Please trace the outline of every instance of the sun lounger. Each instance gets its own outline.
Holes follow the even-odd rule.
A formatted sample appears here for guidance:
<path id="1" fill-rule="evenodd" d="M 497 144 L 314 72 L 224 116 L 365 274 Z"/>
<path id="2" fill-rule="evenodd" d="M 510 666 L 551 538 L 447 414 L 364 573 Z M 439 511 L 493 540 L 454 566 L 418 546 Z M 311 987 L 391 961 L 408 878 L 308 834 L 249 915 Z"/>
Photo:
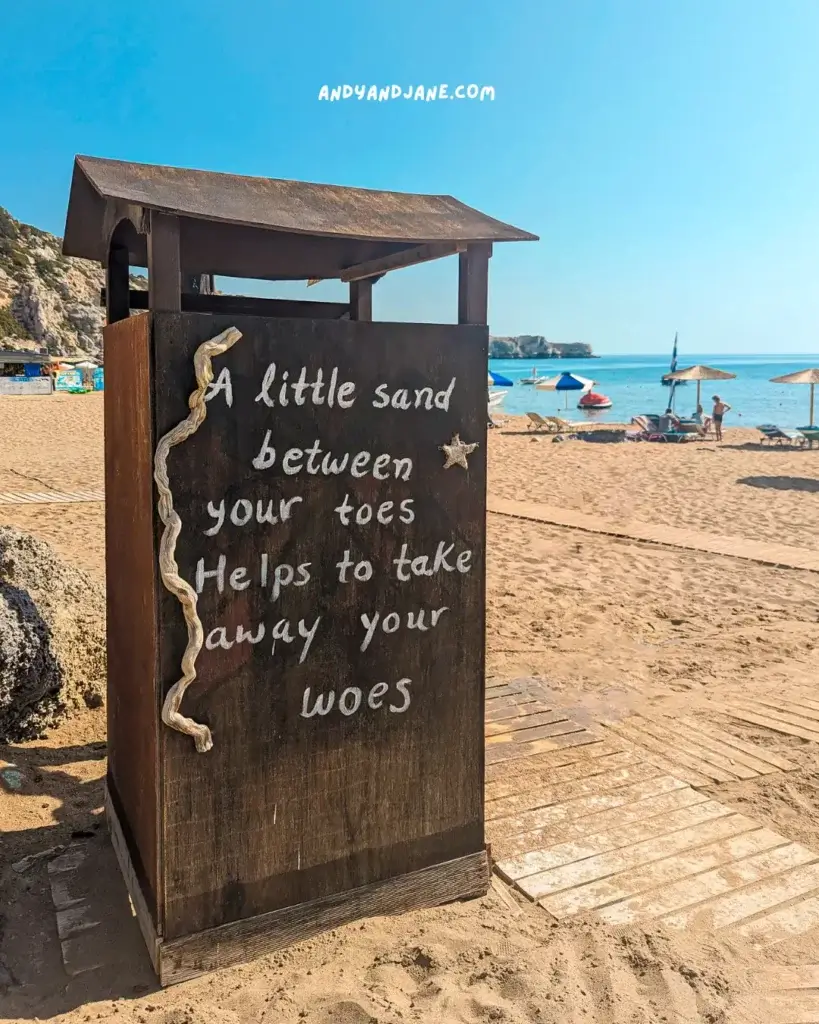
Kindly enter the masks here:
<path id="1" fill-rule="evenodd" d="M 803 436 L 808 447 L 812 448 L 814 443 L 819 444 L 819 427 L 815 426 L 798 427 L 798 432 Z"/>
<path id="2" fill-rule="evenodd" d="M 555 416 L 544 417 L 556 432 L 571 432 L 576 429 L 576 425 Z"/>
<path id="3" fill-rule="evenodd" d="M 680 443 L 690 441 L 702 436 L 701 435 L 685 431 L 658 431 L 650 433 L 648 440 L 652 441 L 660 441 L 668 443 Z"/>
<path id="4" fill-rule="evenodd" d="M 527 412 L 526 415 L 530 421 L 528 428 L 530 430 L 534 428 L 548 432 L 554 432 L 555 430 L 554 426 L 546 418 L 535 412 Z"/>
<path id="5" fill-rule="evenodd" d="M 771 444 L 783 445 L 785 444 L 802 446 L 806 443 L 807 439 L 806 435 L 800 430 L 789 430 L 783 429 L 773 424 L 763 424 L 756 427 L 763 436 L 762 443 L 767 442 Z M 805 428 L 809 430 L 812 428 Z"/>

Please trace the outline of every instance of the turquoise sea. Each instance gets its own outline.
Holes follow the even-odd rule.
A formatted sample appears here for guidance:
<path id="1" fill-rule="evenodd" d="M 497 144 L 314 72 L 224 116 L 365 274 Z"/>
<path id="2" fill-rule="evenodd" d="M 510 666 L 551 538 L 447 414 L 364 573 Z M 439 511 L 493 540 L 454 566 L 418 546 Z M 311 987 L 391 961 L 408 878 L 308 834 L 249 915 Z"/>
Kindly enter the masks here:
<path id="1" fill-rule="evenodd" d="M 669 390 L 660 383 L 662 375 L 669 372 L 670 354 L 666 356 L 605 356 L 594 359 L 566 360 L 530 360 L 504 359 L 490 360 L 490 369 L 516 382 L 508 391 L 499 411 L 519 415 L 532 410 L 546 416 L 566 412 L 567 393 L 544 391 L 518 383 L 521 378 L 530 377 L 535 367 L 543 377 L 552 377 L 565 370 L 596 381 L 594 390 L 610 397 L 614 407 L 604 411 L 586 412 L 577 408 L 578 392 L 568 392 L 568 417 L 575 421 L 586 419 L 597 422 L 629 422 L 632 416 L 649 412 L 660 413 L 665 410 Z M 678 356 L 678 369 L 701 363 L 736 374 L 736 379 L 716 382 L 702 381 L 702 405 L 709 413 L 712 395 L 719 394 L 732 408 L 726 418 L 726 426 L 754 426 L 759 423 L 775 423 L 788 429 L 809 424 L 809 386 L 770 384 L 770 378 L 819 365 L 819 354 L 740 356 L 686 354 Z M 675 388 L 675 411 L 684 417 L 694 412 L 696 401 L 696 382 Z M 819 419 L 819 397 L 817 393 L 815 419 Z"/>

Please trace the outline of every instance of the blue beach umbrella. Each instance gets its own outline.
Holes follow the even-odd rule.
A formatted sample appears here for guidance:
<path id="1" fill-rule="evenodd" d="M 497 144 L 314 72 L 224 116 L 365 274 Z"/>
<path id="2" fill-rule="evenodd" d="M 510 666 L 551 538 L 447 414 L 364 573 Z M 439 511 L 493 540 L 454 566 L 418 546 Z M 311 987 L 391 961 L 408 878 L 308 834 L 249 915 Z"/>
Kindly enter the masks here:
<path id="1" fill-rule="evenodd" d="M 569 372 L 563 372 L 555 384 L 555 391 L 566 391 L 566 403 L 565 407 L 568 408 L 568 392 L 573 391 L 582 391 L 587 389 L 592 382 L 585 378 Z"/>
<path id="2" fill-rule="evenodd" d="M 510 379 L 500 374 L 494 372 L 490 370 L 488 374 L 490 384 L 495 386 L 508 387 L 514 386 L 514 382 Z"/>

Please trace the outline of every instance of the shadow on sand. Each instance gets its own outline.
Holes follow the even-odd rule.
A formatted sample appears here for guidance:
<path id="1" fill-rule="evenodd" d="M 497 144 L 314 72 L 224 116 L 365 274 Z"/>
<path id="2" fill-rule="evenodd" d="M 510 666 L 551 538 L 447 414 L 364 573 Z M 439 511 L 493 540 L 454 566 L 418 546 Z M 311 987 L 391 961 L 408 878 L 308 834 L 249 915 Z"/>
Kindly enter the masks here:
<path id="1" fill-rule="evenodd" d="M 58 766 L 104 759 L 104 743 L 59 748 L 0 746 L 0 759 L 14 765 L 18 776 L 13 787 L 0 786 L 0 800 L 5 802 L 25 797 L 59 802 L 50 824 L 4 833 L 0 875 L 0 1017 L 22 1020 L 47 1019 L 97 1001 L 138 998 L 159 988 L 122 880 L 101 811 L 104 781 L 99 778 L 83 781 Z M 70 893 L 93 926 L 67 937 L 64 949 L 59 938 L 49 865 L 63 848 L 79 852 L 79 867 L 54 876 Z M 77 974 L 66 971 L 65 956 Z"/>
<path id="2" fill-rule="evenodd" d="M 736 483 L 758 488 L 781 490 L 788 490 L 819 493 L 819 480 L 815 479 L 789 476 L 753 476 L 738 479 Z"/>

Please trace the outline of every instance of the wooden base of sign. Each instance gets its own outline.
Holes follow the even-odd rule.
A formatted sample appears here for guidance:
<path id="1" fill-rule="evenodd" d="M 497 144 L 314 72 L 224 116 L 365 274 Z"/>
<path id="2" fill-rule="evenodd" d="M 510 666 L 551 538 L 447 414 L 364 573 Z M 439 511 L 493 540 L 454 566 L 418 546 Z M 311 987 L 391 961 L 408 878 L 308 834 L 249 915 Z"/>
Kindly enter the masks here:
<path id="1" fill-rule="evenodd" d="M 319 933 L 365 917 L 392 915 L 485 895 L 489 890 L 491 875 L 487 852 L 483 851 L 362 887 L 221 926 L 167 942 L 158 936 L 138 883 L 120 824 L 107 791 L 105 805 L 113 845 L 155 971 L 161 986 L 167 987 L 225 967 L 237 965 L 310 938 Z"/>

